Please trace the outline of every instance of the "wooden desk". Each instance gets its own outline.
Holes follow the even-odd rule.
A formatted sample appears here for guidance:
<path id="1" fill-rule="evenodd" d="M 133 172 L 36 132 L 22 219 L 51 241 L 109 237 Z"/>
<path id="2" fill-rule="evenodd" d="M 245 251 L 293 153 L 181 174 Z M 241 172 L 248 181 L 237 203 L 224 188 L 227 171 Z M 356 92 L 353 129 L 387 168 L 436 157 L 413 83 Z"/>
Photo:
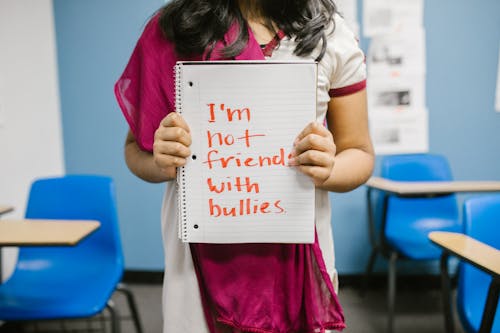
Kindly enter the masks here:
<path id="1" fill-rule="evenodd" d="M 75 245 L 84 238 L 97 229 L 101 224 L 97 221 L 88 221 L 72 220 L 68 221 L 62 220 L 13 220 L 5 219 L 0 221 L 0 246 L 46 246 L 63 245 L 70 246 Z"/>
<path id="2" fill-rule="evenodd" d="M 500 284 L 500 250 L 496 249 L 466 235 L 458 233 L 446 232 L 430 232 L 429 239 L 444 250 L 441 259 L 441 268 L 443 291 L 443 300 L 445 308 L 445 323 L 447 332 L 453 332 L 454 330 L 452 318 L 450 288 L 447 264 L 449 254 L 454 255 L 467 262 L 486 272 L 492 276 L 492 280 L 490 285 L 479 332 L 484 333 L 490 332 L 492 327 L 499 296 Z"/>
<path id="3" fill-rule="evenodd" d="M 448 232 L 436 232 L 438 231 L 429 233 L 429 237 L 432 242 L 461 259 L 485 271 L 489 274 L 495 276 L 500 276 L 500 250 L 494 248 L 464 234 Z"/>
<path id="4" fill-rule="evenodd" d="M 5 205 L 0 205 L 0 216 L 4 214 L 8 213 L 14 210 L 14 207 Z"/>
<path id="5" fill-rule="evenodd" d="M 421 182 L 395 181 L 379 177 L 371 177 L 366 184 L 369 188 L 375 189 L 400 196 L 421 196 L 425 197 L 427 196 L 444 195 L 453 193 L 474 192 L 495 192 L 500 191 L 500 181 L 441 181 Z"/>
<path id="6" fill-rule="evenodd" d="M 0 221 L 0 250 L 2 246 L 73 246 L 99 228 L 101 222 L 89 220 L 34 220 L 26 219 L 20 220 L 4 219 Z M 2 279 L 2 261 L 0 256 L 0 284 Z"/>

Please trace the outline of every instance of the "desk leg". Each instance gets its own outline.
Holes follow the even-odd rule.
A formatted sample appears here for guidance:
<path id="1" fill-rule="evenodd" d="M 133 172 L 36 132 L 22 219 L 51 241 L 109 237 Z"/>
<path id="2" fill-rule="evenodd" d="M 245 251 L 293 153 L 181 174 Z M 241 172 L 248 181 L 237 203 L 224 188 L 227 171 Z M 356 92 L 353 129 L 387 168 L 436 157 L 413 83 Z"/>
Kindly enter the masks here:
<path id="1" fill-rule="evenodd" d="M 387 292 L 388 310 L 387 333 L 393 333 L 394 331 L 395 304 L 396 292 L 396 280 L 397 268 L 396 264 L 398 256 L 396 252 L 391 252 L 389 257 L 388 280 L 388 294 Z"/>
<path id="2" fill-rule="evenodd" d="M 454 329 L 453 314 L 451 303 L 451 292 L 449 275 L 448 270 L 448 260 L 449 254 L 445 251 L 443 251 L 441 257 L 440 261 L 441 275 L 442 293 L 443 309 L 445 325 L 445 332 L 450 333 L 454 333 Z"/>
<path id="3" fill-rule="evenodd" d="M 493 277 L 489 287 L 488 294 L 480 326 L 479 333 L 487 333 L 491 332 L 498 302 L 500 286 L 500 277 L 496 276 L 498 277 Z"/>
<path id="4" fill-rule="evenodd" d="M 377 243 L 376 236 L 375 226 L 371 197 L 372 189 L 368 188 L 366 193 L 367 211 L 367 216 L 369 235 L 372 250 L 370 256 L 368 263 L 365 269 L 365 273 L 363 279 L 360 291 L 360 295 L 363 296 L 365 295 L 368 289 L 369 280 L 373 271 L 373 267 L 379 251 L 379 247 Z"/>

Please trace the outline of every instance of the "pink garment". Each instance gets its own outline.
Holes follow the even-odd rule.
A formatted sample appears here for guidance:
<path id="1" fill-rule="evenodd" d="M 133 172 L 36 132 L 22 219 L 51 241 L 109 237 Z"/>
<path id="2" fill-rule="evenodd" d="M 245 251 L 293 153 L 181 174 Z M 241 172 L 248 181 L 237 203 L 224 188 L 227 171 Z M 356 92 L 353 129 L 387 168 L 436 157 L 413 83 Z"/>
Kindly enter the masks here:
<path id="1" fill-rule="evenodd" d="M 330 329 L 341 330 L 345 327 L 343 313 L 324 263 L 317 236 L 313 244 L 191 244 L 191 251 L 200 289 L 206 320 L 211 333 L 249 332 L 264 333 L 317 333 Z M 124 115 L 140 147 L 145 150 L 152 151 L 154 132 L 164 117 L 175 110 L 174 81 L 173 69 L 177 60 L 201 60 L 201 56 L 196 59 L 178 59 L 175 53 L 173 45 L 162 36 L 157 15 L 149 22 L 140 38 L 124 72 L 115 85 L 115 94 Z M 260 47 L 249 30 L 250 39 L 245 49 L 235 60 L 265 60 Z M 220 48 L 236 37 L 237 29 L 234 25 L 226 35 L 224 43 L 217 43 L 210 60 L 222 59 Z"/>

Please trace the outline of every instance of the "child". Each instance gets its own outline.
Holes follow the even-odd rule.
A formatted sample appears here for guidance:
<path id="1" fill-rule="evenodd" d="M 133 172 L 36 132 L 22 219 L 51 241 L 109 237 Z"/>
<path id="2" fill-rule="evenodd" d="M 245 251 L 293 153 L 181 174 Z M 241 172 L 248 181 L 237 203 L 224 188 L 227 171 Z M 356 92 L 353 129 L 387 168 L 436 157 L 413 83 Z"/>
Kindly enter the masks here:
<path id="1" fill-rule="evenodd" d="M 335 270 L 328 191 L 343 192 L 352 190 L 365 182 L 372 172 L 374 156 L 368 129 L 366 104 L 364 55 L 331 0 L 173 0 L 151 19 L 140 38 L 125 70 L 115 86 L 115 94 L 130 127 L 125 146 L 125 156 L 128 167 L 137 176 L 148 182 L 167 182 L 162 212 L 162 225 L 165 253 L 165 275 L 163 297 L 164 333 L 283 332 L 311 333 L 344 328 L 342 311 L 336 299 L 337 279 Z M 312 244 L 182 244 L 177 236 L 177 211 L 175 183 L 176 168 L 185 164 L 190 152 L 191 137 L 188 124 L 175 112 L 173 68 L 177 60 L 217 60 L 221 59 L 252 60 L 281 60 L 310 59 L 319 61 L 316 122 L 308 124 L 296 138 L 291 164 L 310 177 L 316 187 L 316 242 Z"/>

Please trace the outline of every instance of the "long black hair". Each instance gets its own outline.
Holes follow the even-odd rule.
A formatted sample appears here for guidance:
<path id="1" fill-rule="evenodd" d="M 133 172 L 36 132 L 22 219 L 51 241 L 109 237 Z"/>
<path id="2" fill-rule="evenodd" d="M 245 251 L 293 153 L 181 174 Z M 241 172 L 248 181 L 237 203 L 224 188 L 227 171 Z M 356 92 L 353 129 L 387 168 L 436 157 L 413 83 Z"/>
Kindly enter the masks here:
<path id="1" fill-rule="evenodd" d="M 233 23 L 237 23 L 239 28 L 239 35 L 234 42 L 223 49 L 223 55 L 230 58 L 239 54 L 246 45 L 249 38 L 246 22 L 240 10 L 236 0 L 173 0 L 160 10 L 160 17 L 159 24 L 165 36 L 175 44 L 177 53 L 182 56 L 193 56 L 200 55 L 214 47 L 216 42 L 222 40 L 225 34 Z M 310 55 L 321 40 L 322 42 L 322 51 L 318 58 L 322 57 L 326 48 L 326 31 L 328 26 L 334 23 L 333 17 L 336 11 L 336 7 L 332 0 L 255 0 L 261 5 L 263 15 L 268 19 L 266 26 L 272 28 L 271 21 L 288 36 L 295 39 L 297 43 L 294 53 L 299 56 Z"/>

